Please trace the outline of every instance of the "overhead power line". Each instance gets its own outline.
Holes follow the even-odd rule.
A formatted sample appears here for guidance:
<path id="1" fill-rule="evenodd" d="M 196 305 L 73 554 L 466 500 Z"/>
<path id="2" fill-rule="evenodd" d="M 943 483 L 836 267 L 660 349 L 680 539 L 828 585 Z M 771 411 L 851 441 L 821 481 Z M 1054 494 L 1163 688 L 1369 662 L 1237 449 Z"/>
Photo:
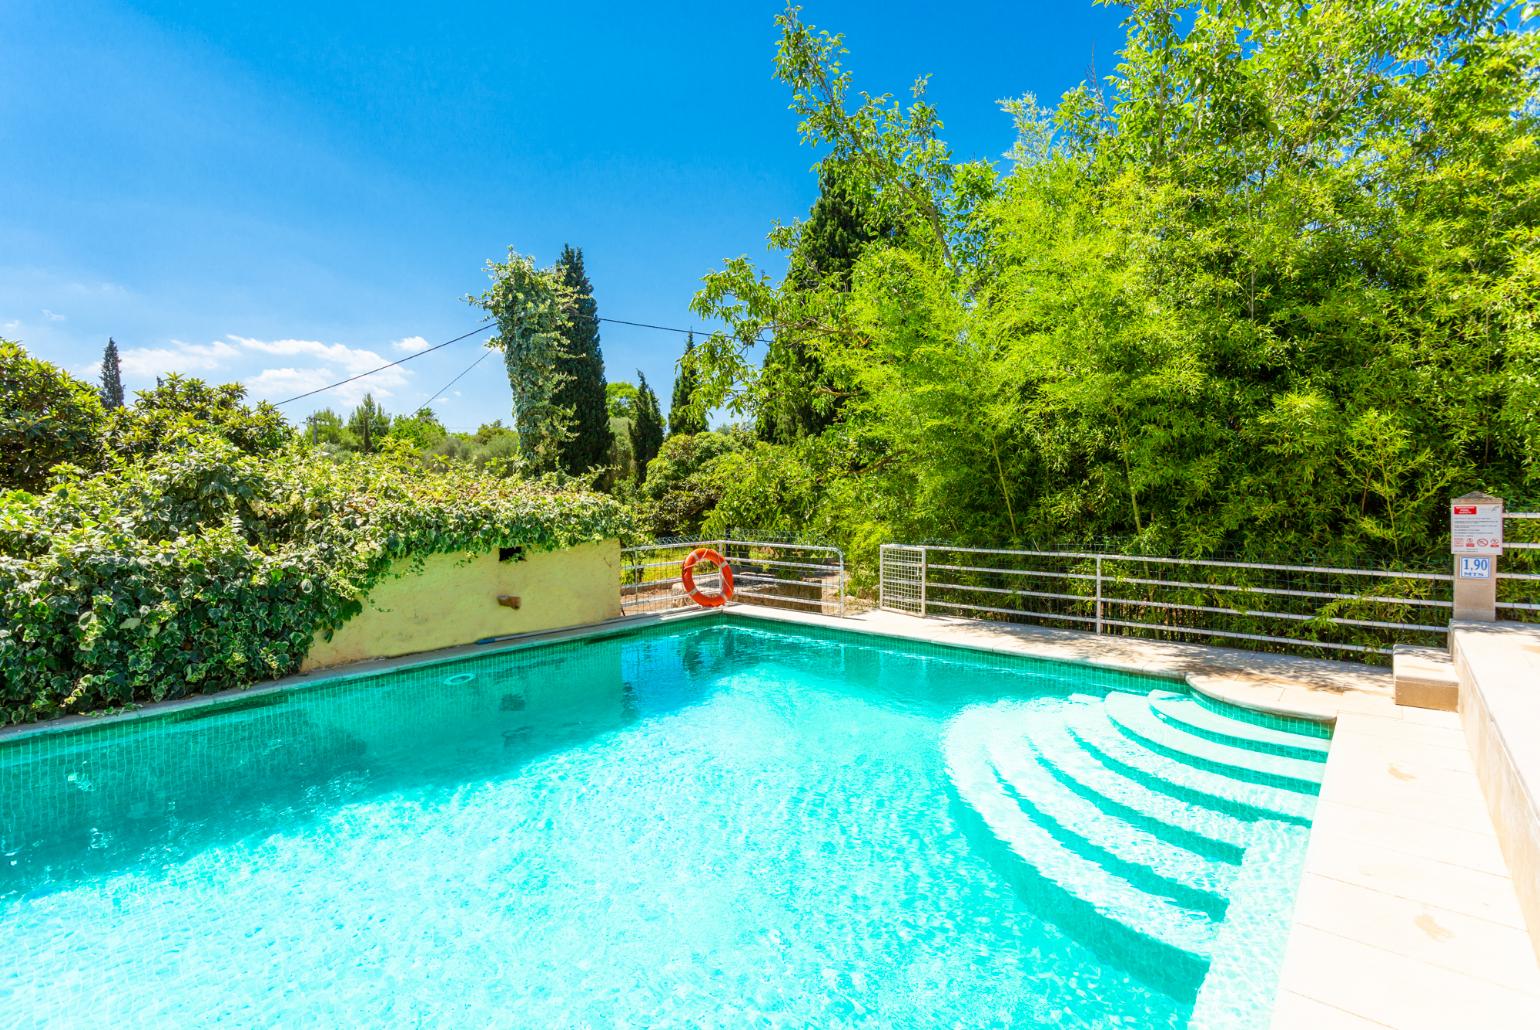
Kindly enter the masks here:
<path id="1" fill-rule="evenodd" d="M 331 390 L 423 356 L 474 336 L 494 327 L 495 323 L 488 319 L 480 327 L 397 360 L 328 385 L 276 402 L 275 406 L 281 406 Z M 682 334 L 694 334 L 697 330 L 597 316 L 595 321 Z M 431 395 L 435 399 L 482 361 L 491 352 L 487 351 L 440 390 Z M 767 344 L 772 342 L 756 335 L 754 342 Z M 814 331 L 812 335 L 829 335 L 831 330 Z"/>
<path id="2" fill-rule="evenodd" d="M 443 395 L 456 383 L 488 357 L 492 353 L 491 349 L 482 352 L 480 356 L 452 379 L 443 387 L 429 395 L 428 403 L 432 404 L 434 400 Z"/>
<path id="3" fill-rule="evenodd" d="M 325 392 L 410 361 L 486 331 L 494 326 L 490 320 L 479 327 L 452 339 L 416 352 L 400 359 L 355 375 L 345 379 L 278 402 L 274 406 L 281 406 Z"/>

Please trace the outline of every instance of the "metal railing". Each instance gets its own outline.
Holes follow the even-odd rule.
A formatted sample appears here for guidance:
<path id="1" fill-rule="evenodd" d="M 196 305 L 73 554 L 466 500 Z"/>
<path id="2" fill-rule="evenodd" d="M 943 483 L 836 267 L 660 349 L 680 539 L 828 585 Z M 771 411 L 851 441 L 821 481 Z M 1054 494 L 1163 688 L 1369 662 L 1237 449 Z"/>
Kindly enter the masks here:
<path id="1" fill-rule="evenodd" d="M 839 548 L 790 542 L 718 539 L 710 540 L 666 541 L 622 549 L 621 586 L 622 610 L 627 614 L 670 611 L 694 607 L 694 603 L 685 595 L 680 580 L 681 563 L 695 548 L 706 547 L 718 551 L 732 568 L 735 583 L 734 602 L 840 615 L 845 614 L 846 572 L 843 553 Z M 702 565 L 696 575 L 697 586 L 710 593 L 720 590 L 720 575 L 714 566 Z"/>
<path id="2" fill-rule="evenodd" d="M 1500 618 L 1532 622 L 1540 621 L 1540 603 L 1535 603 L 1540 594 L 1540 539 L 1516 540 L 1508 539 L 1510 519 L 1514 524 L 1513 529 L 1526 536 L 1540 538 L 1540 512 L 1520 512 L 1504 511 L 1504 557 L 1497 567 L 1497 601 L 1495 606 Z"/>
<path id="3" fill-rule="evenodd" d="M 1091 631 L 1172 639 L 1201 638 L 1266 649 L 1353 652 L 1368 658 L 1389 653 L 1396 642 L 1443 643 L 1452 606 L 1451 572 L 1377 570 L 1063 551 L 1037 551 L 888 544 L 881 547 L 879 605 L 885 609 L 924 616 L 935 614 L 1027 621 Z"/>

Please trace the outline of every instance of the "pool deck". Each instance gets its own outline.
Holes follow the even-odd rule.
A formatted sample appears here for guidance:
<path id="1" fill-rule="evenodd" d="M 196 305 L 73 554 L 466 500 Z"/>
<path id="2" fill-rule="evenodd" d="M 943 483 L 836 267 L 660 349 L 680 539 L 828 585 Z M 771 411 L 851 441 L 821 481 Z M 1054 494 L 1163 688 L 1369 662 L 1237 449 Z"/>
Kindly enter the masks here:
<path id="1" fill-rule="evenodd" d="M 734 614 L 783 622 L 805 623 L 1089 663 L 1187 680 L 1197 690 L 1244 706 L 1336 721 L 1274 1012 L 1274 1028 L 1386 1027 L 1439 1030 L 1455 1027 L 1540 1028 L 1540 967 L 1482 794 L 1458 714 L 1395 706 L 1390 671 L 1363 665 L 1015 625 L 877 611 L 842 619 L 736 606 Z"/>

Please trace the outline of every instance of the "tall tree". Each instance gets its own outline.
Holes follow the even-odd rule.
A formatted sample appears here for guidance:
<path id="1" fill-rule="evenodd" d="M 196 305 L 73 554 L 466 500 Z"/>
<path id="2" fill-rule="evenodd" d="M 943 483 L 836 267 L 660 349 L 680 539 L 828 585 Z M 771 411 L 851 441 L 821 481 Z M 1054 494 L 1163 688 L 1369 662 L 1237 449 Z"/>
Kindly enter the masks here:
<path id="1" fill-rule="evenodd" d="M 513 415 L 520 453 L 530 468 L 539 473 L 564 467 L 563 454 L 572 433 L 573 411 L 558 399 L 570 375 L 563 367 L 568 316 L 574 305 L 559 270 L 537 268 L 533 260 L 510 249 L 506 262 L 489 261 L 487 267 L 491 284 L 483 294 L 466 298 L 469 302 L 486 310 L 497 322 L 499 332 L 487 345 L 503 352 L 513 403 Z"/>
<path id="2" fill-rule="evenodd" d="M 607 465 L 611 457 L 612 442 L 606 398 L 606 386 L 596 306 L 591 284 L 585 273 L 582 251 L 565 245 L 554 269 L 567 292 L 565 303 L 566 323 L 562 333 L 565 345 L 558 359 L 558 369 L 564 377 L 556 391 L 555 404 L 570 413 L 570 434 L 560 447 L 560 463 L 564 471 L 576 475 L 594 467 Z"/>
<path id="3" fill-rule="evenodd" d="M 665 428 L 658 398 L 639 369 L 636 402 L 630 430 L 633 455 L 637 470 L 637 479 L 639 483 L 645 480 L 647 464 L 658 454 L 665 436 Z"/>
<path id="4" fill-rule="evenodd" d="M 678 370 L 674 383 L 668 422 L 668 435 L 694 434 L 706 431 L 707 427 L 704 413 L 695 411 L 693 402 L 698 382 L 698 373 L 692 358 L 695 345 L 692 332 L 687 337 L 684 353 L 678 364 Z"/>
<path id="5" fill-rule="evenodd" d="M 764 367 L 764 383 L 757 409 L 756 430 L 761 439 L 783 443 L 819 433 L 834 422 L 846 391 L 827 367 L 821 351 L 830 341 L 829 327 L 840 320 L 830 310 L 844 305 L 857 259 L 867 246 L 892 234 L 875 212 L 856 174 L 835 160 L 826 160 L 820 168 L 820 193 L 805 222 L 798 225 L 782 293 L 798 316 L 785 318 L 769 346 Z"/>
<path id="6" fill-rule="evenodd" d="M 109 411 L 124 407 L 125 400 L 118 349 L 113 338 L 108 339 L 101 365 L 101 384 L 99 392 L 104 409 Z"/>
<path id="7" fill-rule="evenodd" d="M 373 399 L 371 394 L 366 394 L 350 416 L 347 427 L 356 439 L 360 450 L 365 453 L 371 453 L 378 450 L 390 430 L 391 418 Z"/>

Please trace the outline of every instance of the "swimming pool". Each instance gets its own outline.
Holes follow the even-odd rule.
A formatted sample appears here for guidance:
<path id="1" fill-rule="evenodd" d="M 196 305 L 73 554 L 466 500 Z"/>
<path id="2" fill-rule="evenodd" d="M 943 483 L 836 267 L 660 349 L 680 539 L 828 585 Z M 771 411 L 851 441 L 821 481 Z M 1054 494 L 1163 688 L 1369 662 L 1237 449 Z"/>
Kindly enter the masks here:
<path id="1" fill-rule="evenodd" d="M 498 652 L 55 733 L 21 736 L 0 746 L 0 1010 L 21 1025 L 267 1024 L 612 1025 L 995 1025 L 1265 1025 L 1327 743 L 1322 730 L 1205 703 L 1168 681 L 1031 659 L 715 615 L 665 627 Z"/>

